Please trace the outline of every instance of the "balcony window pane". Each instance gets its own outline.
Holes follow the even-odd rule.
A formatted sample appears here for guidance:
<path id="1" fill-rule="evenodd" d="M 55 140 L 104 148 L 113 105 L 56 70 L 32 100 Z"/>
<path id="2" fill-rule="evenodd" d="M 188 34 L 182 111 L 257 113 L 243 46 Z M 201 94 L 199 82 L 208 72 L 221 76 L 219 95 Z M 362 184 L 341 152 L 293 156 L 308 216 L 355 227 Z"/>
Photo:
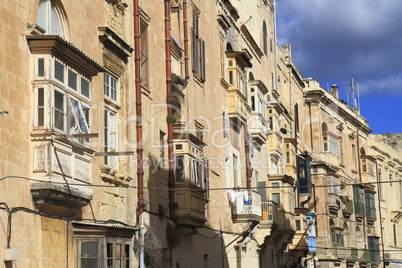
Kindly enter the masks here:
<path id="1" fill-rule="evenodd" d="M 44 88 L 39 88 L 38 91 L 37 108 L 38 109 L 37 112 L 38 112 L 37 117 L 37 126 L 44 126 Z"/>
<path id="2" fill-rule="evenodd" d="M 64 94 L 60 92 L 56 91 L 55 90 L 54 107 L 55 107 L 54 112 L 55 119 L 54 123 L 55 127 L 56 128 L 60 130 L 64 130 L 64 117 L 65 113 L 64 102 Z"/>
<path id="3" fill-rule="evenodd" d="M 81 267 L 95 268 L 99 267 L 98 264 L 98 241 L 84 241 L 86 242 L 81 242 L 81 250 L 80 255 L 81 263 Z"/>
<path id="4" fill-rule="evenodd" d="M 44 77 L 44 58 L 39 58 L 38 61 L 38 71 L 37 73 L 38 77 Z"/>
<path id="5" fill-rule="evenodd" d="M 68 70 L 68 86 L 73 89 L 76 90 L 77 90 L 77 75 L 74 71 L 70 70 Z"/>
<path id="6" fill-rule="evenodd" d="M 175 175 L 176 181 L 178 181 L 179 182 L 184 180 L 184 156 L 176 156 L 175 159 Z"/>
<path id="7" fill-rule="evenodd" d="M 55 61 L 55 78 L 61 82 L 64 82 L 64 65 L 60 63 L 57 61 Z"/>
<path id="8" fill-rule="evenodd" d="M 89 81 L 85 80 L 87 79 L 81 78 L 81 94 L 87 97 L 88 99 L 90 96 L 90 86 Z"/>

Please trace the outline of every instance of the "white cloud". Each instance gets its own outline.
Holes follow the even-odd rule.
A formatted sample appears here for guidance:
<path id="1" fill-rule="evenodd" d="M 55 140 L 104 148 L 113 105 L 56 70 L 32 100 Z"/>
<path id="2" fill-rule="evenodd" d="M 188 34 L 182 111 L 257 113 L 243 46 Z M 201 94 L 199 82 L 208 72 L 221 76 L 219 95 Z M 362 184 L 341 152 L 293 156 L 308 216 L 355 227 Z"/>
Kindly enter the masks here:
<path id="1" fill-rule="evenodd" d="M 339 81 L 350 81 L 351 77 L 358 78 L 361 83 L 365 85 L 366 89 L 365 93 L 376 94 L 383 93 L 402 94 L 397 86 L 401 84 L 402 65 L 399 61 L 402 57 L 402 33 L 399 28 L 402 23 L 402 1 L 397 0 L 277 0 L 277 18 L 278 44 L 292 44 L 293 59 L 304 76 L 317 78 L 322 82 L 340 83 Z"/>

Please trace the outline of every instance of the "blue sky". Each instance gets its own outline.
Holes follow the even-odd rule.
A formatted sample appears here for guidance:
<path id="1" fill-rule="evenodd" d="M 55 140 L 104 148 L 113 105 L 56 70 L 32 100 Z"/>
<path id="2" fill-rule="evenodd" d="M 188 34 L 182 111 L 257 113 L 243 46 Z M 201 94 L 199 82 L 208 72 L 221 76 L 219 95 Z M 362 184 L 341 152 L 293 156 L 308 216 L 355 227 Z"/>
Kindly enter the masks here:
<path id="1" fill-rule="evenodd" d="M 402 0 L 276 0 L 277 12 L 277 36 L 279 45 L 288 44 L 292 46 L 292 57 L 303 77 L 310 77 L 318 79 L 322 87 L 327 88 L 327 85 L 338 84 L 340 91 L 340 98 L 352 102 L 351 98 L 352 94 L 348 86 L 353 78 L 355 83 L 359 83 L 361 114 L 367 118 L 374 133 L 381 133 L 402 132 Z"/>

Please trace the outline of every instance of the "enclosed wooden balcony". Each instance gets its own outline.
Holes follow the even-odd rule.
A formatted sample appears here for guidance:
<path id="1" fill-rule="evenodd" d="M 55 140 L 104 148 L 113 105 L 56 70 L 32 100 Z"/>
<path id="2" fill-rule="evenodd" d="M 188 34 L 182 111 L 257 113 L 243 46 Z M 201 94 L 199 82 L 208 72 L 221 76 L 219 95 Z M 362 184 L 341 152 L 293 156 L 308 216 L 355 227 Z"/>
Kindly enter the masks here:
<path id="1" fill-rule="evenodd" d="M 242 122 L 246 122 L 248 114 L 251 112 L 251 109 L 247 102 L 247 79 L 245 73 L 245 68 L 252 66 L 250 61 L 251 55 L 245 51 L 227 51 L 226 54 L 228 61 L 228 82 L 229 86 L 227 94 L 228 112 L 229 117 L 236 120 L 240 120 Z"/>
<path id="2" fill-rule="evenodd" d="M 194 135 L 184 131 L 183 124 L 174 126 L 174 139 L 173 148 L 175 160 L 175 172 L 174 197 L 176 205 L 175 216 L 178 220 L 179 225 L 194 228 L 202 228 L 206 220 L 205 213 L 205 196 L 208 185 L 208 174 L 207 161 L 203 157 L 203 147 L 206 145 L 201 140 Z"/>
<path id="3" fill-rule="evenodd" d="M 337 197 L 337 196 L 333 194 L 329 194 L 328 197 L 328 203 L 329 212 L 332 214 L 338 215 L 337 214 L 340 207 L 340 201 Z"/>
<path id="4" fill-rule="evenodd" d="M 260 113 L 254 112 L 253 112 L 248 120 L 248 127 L 249 133 L 255 142 L 261 146 L 265 143 L 268 137 L 270 130 L 267 126 L 267 121 Z"/>
<path id="5" fill-rule="evenodd" d="M 236 119 L 240 120 L 242 122 L 246 122 L 247 118 L 248 115 L 250 111 L 250 107 L 248 106 L 246 97 L 245 97 L 241 91 L 236 88 L 232 88 L 230 89 L 229 89 L 227 94 L 228 100 L 227 98 L 228 104 L 228 112 L 229 118 Z"/>
<path id="6" fill-rule="evenodd" d="M 347 200 L 346 204 L 342 204 L 342 211 L 343 215 L 345 218 L 349 218 L 353 212 L 353 201 L 351 200 Z"/>
<path id="7" fill-rule="evenodd" d="M 236 199 L 232 207 L 232 219 L 236 222 L 260 222 L 262 217 L 261 202 L 261 195 L 254 191 L 240 191 L 236 193 Z"/>

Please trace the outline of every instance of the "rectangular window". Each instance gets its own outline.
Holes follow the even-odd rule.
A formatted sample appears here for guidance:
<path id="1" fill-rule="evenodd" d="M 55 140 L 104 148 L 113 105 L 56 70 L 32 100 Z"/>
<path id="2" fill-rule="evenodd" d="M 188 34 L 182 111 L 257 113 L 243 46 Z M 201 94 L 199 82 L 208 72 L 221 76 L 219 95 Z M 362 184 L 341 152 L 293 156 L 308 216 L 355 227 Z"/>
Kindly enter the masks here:
<path id="1" fill-rule="evenodd" d="M 89 81 L 85 80 L 87 79 L 81 78 L 81 94 L 86 97 L 89 98 L 90 98 L 90 88 Z"/>
<path id="2" fill-rule="evenodd" d="M 184 156 L 175 156 L 175 180 L 179 182 L 184 181 L 184 173 L 185 169 L 184 164 Z"/>
<path id="3" fill-rule="evenodd" d="M 72 108 L 73 113 L 74 111 L 74 115 L 80 131 L 82 133 L 88 134 L 89 132 L 88 124 L 87 124 L 82 107 L 80 103 L 75 99 L 71 97 L 70 96 L 70 101 Z"/>
<path id="4" fill-rule="evenodd" d="M 282 207 L 280 205 L 280 193 L 272 193 L 272 201 L 274 201 L 278 206 L 278 208 Z"/>
<path id="5" fill-rule="evenodd" d="M 203 82 L 206 80 L 205 77 L 205 41 L 199 37 L 199 18 L 197 14 L 193 13 L 193 26 L 191 30 L 192 48 L 192 70 L 195 76 Z"/>
<path id="6" fill-rule="evenodd" d="M 356 149 L 354 144 L 352 144 L 352 154 L 354 169 L 358 168 L 357 167 L 357 162 Z"/>
<path id="7" fill-rule="evenodd" d="M 301 157 L 297 157 L 298 180 L 299 182 L 299 193 L 302 194 L 311 194 L 311 182 L 310 165 L 310 161 Z"/>
<path id="8" fill-rule="evenodd" d="M 99 246 L 99 242 L 97 241 L 82 241 L 84 242 L 80 242 L 80 266 L 81 268 L 88 267 L 99 267 L 99 252 L 100 254 Z"/>
<path id="9" fill-rule="evenodd" d="M 74 90 L 77 90 L 78 86 L 77 88 L 77 73 L 76 73 L 70 69 L 68 71 L 68 86 Z"/>
<path id="10" fill-rule="evenodd" d="M 38 67 L 37 76 L 40 77 L 44 77 L 45 75 L 45 69 L 44 62 L 44 58 L 39 58 L 38 61 Z"/>
<path id="11" fill-rule="evenodd" d="M 65 69 L 64 65 L 57 61 L 55 61 L 55 78 L 61 82 L 65 83 L 64 82 L 64 67 Z"/>
<path id="12" fill-rule="evenodd" d="M 161 131 L 160 130 L 159 141 L 159 151 L 160 157 L 159 162 L 159 166 L 164 167 L 165 159 L 165 133 Z"/>
<path id="13" fill-rule="evenodd" d="M 234 187 L 238 187 L 239 186 L 238 181 L 238 159 L 237 155 L 233 154 L 233 173 Z"/>
<path id="14" fill-rule="evenodd" d="M 106 109 L 104 112 L 104 116 L 105 116 L 104 120 L 105 152 L 116 152 L 116 141 L 117 143 L 116 136 L 116 115 L 112 112 Z M 105 164 L 113 168 L 116 168 L 116 157 L 114 156 L 105 156 Z"/>
<path id="15" fill-rule="evenodd" d="M 369 236 L 368 237 L 368 244 L 370 259 L 371 262 L 375 262 L 379 263 L 381 258 L 380 257 L 380 252 L 379 237 Z"/>
<path id="16" fill-rule="evenodd" d="M 117 79 L 106 73 L 104 75 L 104 95 L 116 101 L 117 101 Z"/>
<path id="17" fill-rule="evenodd" d="M 365 211 L 364 194 L 363 185 L 358 184 L 360 185 L 355 185 L 353 186 L 354 202 L 354 206 L 355 210 L 354 213 L 358 215 L 365 215 Z"/>
<path id="18" fill-rule="evenodd" d="M 122 268 L 126 268 L 131 267 L 130 240 L 126 239 L 113 239 L 107 238 L 107 240 L 101 239 L 90 241 L 83 241 L 79 242 L 79 268 L 94 268 L 101 267 Z"/>
<path id="19" fill-rule="evenodd" d="M 300 220 L 296 220 L 296 231 L 300 231 L 301 229 L 301 224 Z"/>
<path id="20" fill-rule="evenodd" d="M 60 130 L 64 131 L 65 125 L 65 118 L 66 114 L 65 107 L 65 98 L 64 94 L 58 91 L 55 91 L 54 96 L 54 127 Z"/>
<path id="21" fill-rule="evenodd" d="M 365 193 L 366 215 L 369 218 L 376 219 L 375 199 L 374 192 L 369 190 L 368 190 L 366 190 Z"/>
<path id="22" fill-rule="evenodd" d="M 149 74 L 148 45 L 148 26 L 145 22 L 141 21 L 140 28 L 140 43 L 141 49 L 140 47 L 141 53 L 141 84 L 146 87 L 149 87 Z"/>
<path id="23" fill-rule="evenodd" d="M 37 126 L 44 126 L 44 111 L 45 107 L 44 106 L 44 88 L 38 88 L 37 93 Z"/>

